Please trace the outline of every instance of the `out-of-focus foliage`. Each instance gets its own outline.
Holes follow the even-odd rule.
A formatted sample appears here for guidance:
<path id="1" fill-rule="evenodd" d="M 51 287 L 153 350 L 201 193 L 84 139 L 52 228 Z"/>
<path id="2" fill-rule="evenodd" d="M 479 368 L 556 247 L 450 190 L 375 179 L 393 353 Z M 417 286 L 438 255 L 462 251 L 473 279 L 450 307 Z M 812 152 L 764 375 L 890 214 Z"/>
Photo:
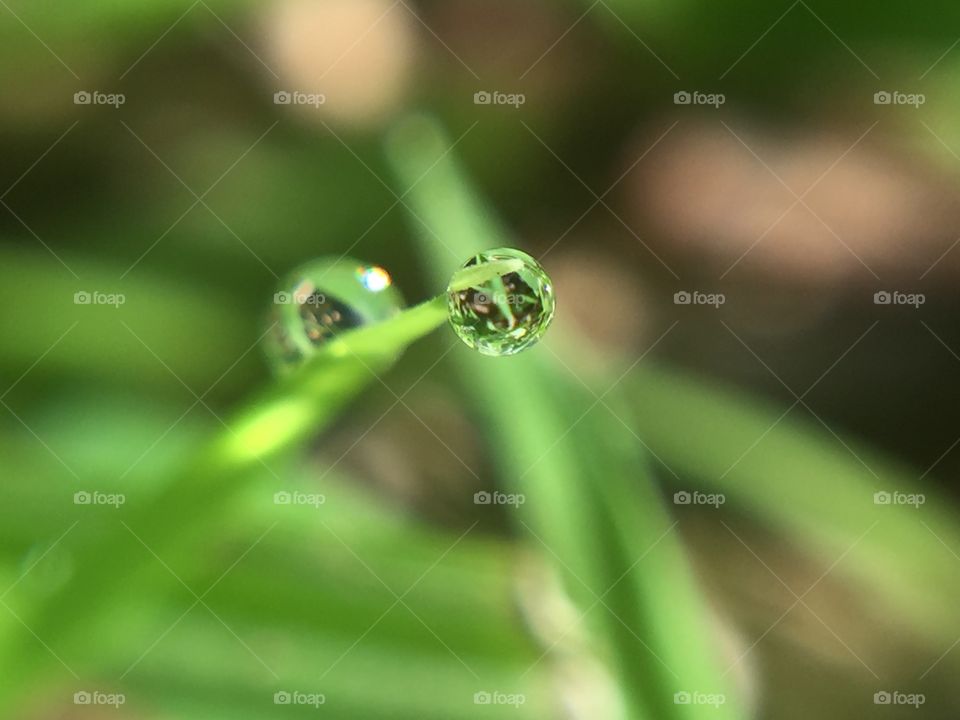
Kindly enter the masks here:
<path id="1" fill-rule="evenodd" d="M 957 471 L 956 238 L 960 126 L 955 108 L 957 4 L 728 3 L 290 0 L 274 3 L 96 2 L 65 6 L 13 0 L 0 4 L 0 149 L 0 687 L 2 717 L 288 718 L 327 714 L 340 718 L 832 718 L 869 716 L 876 691 L 923 693 L 926 717 L 956 717 L 960 522 L 948 478 Z M 272 378 L 259 347 L 278 278 L 310 258 L 345 254 L 385 266 L 413 306 L 393 320 L 347 334 L 290 377 Z M 443 288 L 466 256 L 502 244 L 535 253 L 557 280 L 558 322 L 539 346 L 516 358 L 484 359 L 461 347 L 445 327 Z M 676 307 L 673 293 L 698 288 L 727 294 L 724 309 Z M 877 308 L 874 291 L 925 292 L 923 308 Z M 676 106 L 675 92 L 724 93 L 722 108 Z M 525 93 L 522 107 L 475 105 L 475 92 Z M 874 105 L 875 92 L 923 93 L 919 107 Z M 74 693 L 123 693 L 121 709 L 88 707 Z M 77 104 L 75 93 L 124 94 L 122 106 Z M 524 497 L 522 506 L 476 504 L 476 491 Z M 275 95 L 326 92 L 318 107 L 277 102 Z M 673 493 L 722 495 L 721 507 L 688 506 Z M 325 696 L 321 707 L 282 702 L 296 692 Z M 884 492 L 923 498 L 923 505 L 883 504 Z M 124 497 L 122 506 L 84 504 L 77 496 Z M 912 705 L 878 709 L 916 718 Z M 98 293 L 123 303 L 82 302 Z"/>

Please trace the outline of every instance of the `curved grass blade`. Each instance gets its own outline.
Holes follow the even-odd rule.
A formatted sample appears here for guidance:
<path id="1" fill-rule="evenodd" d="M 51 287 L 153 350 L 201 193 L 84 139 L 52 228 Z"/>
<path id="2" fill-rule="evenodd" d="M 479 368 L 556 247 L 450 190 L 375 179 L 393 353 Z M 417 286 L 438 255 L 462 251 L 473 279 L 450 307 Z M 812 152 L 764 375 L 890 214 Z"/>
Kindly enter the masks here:
<path id="1" fill-rule="evenodd" d="M 949 549 L 960 548 L 960 534 L 950 502 L 920 484 L 915 473 L 848 438 L 845 448 L 834 436 L 816 426 L 783 416 L 781 411 L 662 367 L 638 374 L 628 385 L 631 397 L 650 412 L 632 419 L 636 431 L 667 464 L 684 476 L 697 480 L 706 491 L 725 493 L 727 504 L 777 532 L 791 536 L 796 546 L 831 559 L 841 555 L 857 537 L 864 537 L 835 571 L 872 590 L 878 601 L 891 604 L 891 611 L 931 641 L 941 644 L 946 627 L 960 633 L 960 619 L 956 613 L 957 559 Z M 922 507 L 875 504 L 874 493 L 895 491 L 926 498 Z"/>
<path id="2" fill-rule="evenodd" d="M 131 596 L 169 592 L 168 566 L 187 584 L 204 566 L 203 554 L 196 551 L 216 536 L 244 488 L 265 470 L 280 479 L 271 465 L 283 452 L 322 430 L 353 397 L 379 373 L 389 368 L 406 346 L 447 322 L 446 297 L 441 295 L 379 324 L 347 332 L 320 350 L 312 360 L 242 409 L 200 458 L 149 504 L 127 507 L 122 522 L 115 520 L 81 523 L 63 543 L 74 559 L 76 571 L 60 593 L 23 606 L 23 622 L 40 638 L 56 638 L 62 655 L 79 667 L 95 662 L 95 652 L 88 640 L 109 628 L 112 610 L 120 602 L 133 602 Z M 5 680 L 0 706 L 6 712 L 21 705 L 63 669 L 32 636 L 0 647 L 0 674 Z"/>
<path id="3" fill-rule="evenodd" d="M 741 717 L 734 697 L 721 676 L 717 649 L 709 637 L 710 615 L 698 594 L 683 550 L 664 507 L 648 476 L 645 460 L 633 440 L 600 416 L 590 416 L 590 400 L 541 350 L 497 361 L 464 352 L 458 356 L 466 390 L 472 393 L 483 414 L 503 479 L 512 491 L 527 496 L 518 521 L 519 529 L 552 559 L 594 633 L 595 649 L 614 671 L 631 718 L 701 718 L 701 707 L 675 703 L 674 693 L 685 690 L 720 693 L 728 700 L 710 716 L 724 719 Z M 419 118 L 399 128 L 390 140 L 389 155 L 404 186 L 415 185 L 409 196 L 419 223 L 424 222 L 433 232 L 420 234 L 426 255 L 439 272 L 434 235 L 467 257 L 487 246 L 504 245 L 505 234 L 479 206 L 452 159 L 446 139 L 434 123 Z M 659 558 L 645 567 L 636 567 L 649 555 Z"/>

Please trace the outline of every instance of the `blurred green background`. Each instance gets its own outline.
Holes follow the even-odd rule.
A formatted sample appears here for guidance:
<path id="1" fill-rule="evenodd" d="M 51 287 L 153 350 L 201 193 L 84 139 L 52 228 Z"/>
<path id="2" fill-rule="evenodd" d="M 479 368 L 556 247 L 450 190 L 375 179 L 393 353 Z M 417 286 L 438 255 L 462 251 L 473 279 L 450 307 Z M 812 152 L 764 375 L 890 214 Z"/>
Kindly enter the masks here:
<path id="1" fill-rule="evenodd" d="M 445 0 L 286 0 L 266 3 L 94 1 L 74 6 L 1 0 L 0 207 L 0 716 L 14 718 L 711 718 L 958 717 L 960 524 L 956 503 L 960 337 L 958 326 L 960 131 L 956 102 L 960 9 L 953 3 L 824 3 Z M 444 325 L 443 298 L 356 333 L 283 380 L 272 376 L 261 345 L 278 279 L 315 257 L 352 257 L 387 268 L 410 306 L 441 294 L 452 272 L 475 251 L 509 244 L 537 256 L 555 282 L 559 316 L 540 345 L 513 359 L 476 356 Z"/>

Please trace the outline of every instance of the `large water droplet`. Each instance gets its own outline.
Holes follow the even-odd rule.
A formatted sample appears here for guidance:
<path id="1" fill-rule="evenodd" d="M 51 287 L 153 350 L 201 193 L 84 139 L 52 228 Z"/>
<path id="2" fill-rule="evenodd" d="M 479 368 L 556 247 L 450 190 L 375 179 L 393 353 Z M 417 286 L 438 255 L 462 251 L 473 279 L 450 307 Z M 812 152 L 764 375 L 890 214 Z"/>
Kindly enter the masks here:
<path id="1" fill-rule="evenodd" d="M 465 263 L 448 288 L 448 305 L 451 323 L 456 333 L 465 344 L 485 355 L 500 356 L 515 354 L 535 344 L 545 333 L 554 316 L 555 299 L 550 278 L 536 260 L 524 252 L 511 248 L 498 248 L 477 254 Z M 484 277 L 480 264 L 495 263 L 489 267 L 495 271 L 492 278 Z M 480 273 L 473 279 L 468 271 L 475 266 Z"/>
<path id="2" fill-rule="evenodd" d="M 320 258 L 301 266 L 282 281 L 274 297 L 269 319 L 270 327 L 265 340 L 267 353 L 276 370 L 283 372 L 299 365 L 340 332 L 387 319 L 401 310 L 404 303 L 389 274 L 382 268 L 365 264 L 350 258 Z"/>

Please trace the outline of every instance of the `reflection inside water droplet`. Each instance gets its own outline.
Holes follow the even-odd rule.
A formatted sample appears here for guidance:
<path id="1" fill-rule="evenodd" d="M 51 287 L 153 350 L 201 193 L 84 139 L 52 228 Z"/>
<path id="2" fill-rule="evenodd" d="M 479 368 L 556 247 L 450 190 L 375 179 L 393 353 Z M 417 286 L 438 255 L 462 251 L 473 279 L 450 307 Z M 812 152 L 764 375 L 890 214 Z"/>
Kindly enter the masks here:
<path id="1" fill-rule="evenodd" d="M 403 308 L 403 301 L 388 272 L 381 267 L 367 265 L 351 258 L 320 258 L 299 268 L 281 282 L 279 290 L 275 293 L 269 318 L 270 328 L 265 339 L 267 353 L 275 369 L 280 372 L 292 370 L 341 332 L 387 319 Z"/>
<path id="2" fill-rule="evenodd" d="M 536 260 L 529 255 L 513 248 L 498 248 L 477 254 L 466 262 L 462 268 L 470 268 L 483 263 L 505 263 L 504 270 L 491 279 L 479 281 L 468 287 L 448 287 L 448 306 L 452 327 L 463 342 L 483 354 L 493 356 L 513 355 L 531 346 L 542 337 L 552 320 L 555 309 L 555 300 L 550 278 Z"/>

